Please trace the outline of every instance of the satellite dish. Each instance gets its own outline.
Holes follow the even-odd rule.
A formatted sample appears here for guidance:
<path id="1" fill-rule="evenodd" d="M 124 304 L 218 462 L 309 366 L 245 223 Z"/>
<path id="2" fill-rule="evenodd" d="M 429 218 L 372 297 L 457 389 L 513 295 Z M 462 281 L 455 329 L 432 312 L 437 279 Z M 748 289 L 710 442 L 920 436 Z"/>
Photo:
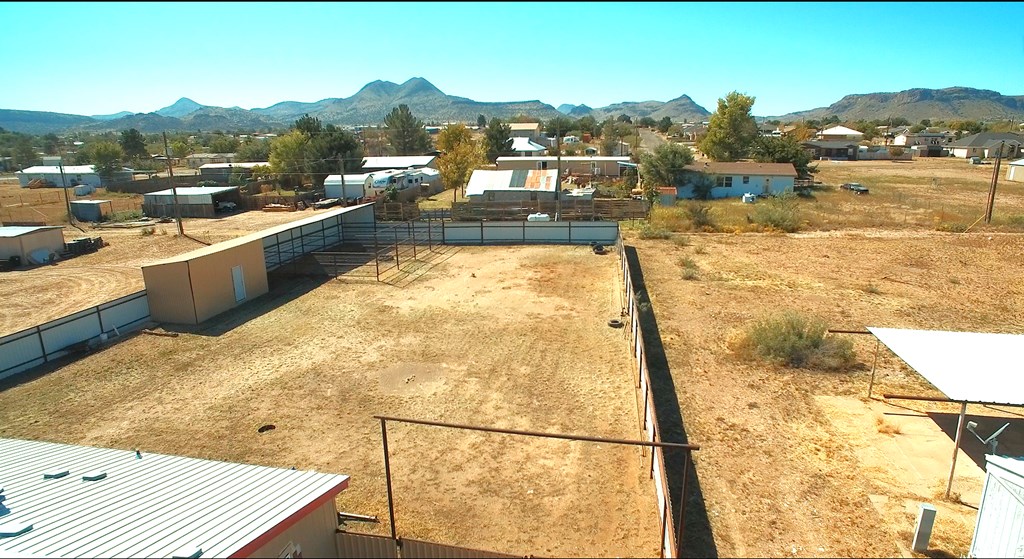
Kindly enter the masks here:
<path id="1" fill-rule="evenodd" d="M 996 454 L 996 449 L 999 442 L 995 439 L 1010 426 L 1009 421 L 987 438 L 983 438 L 976 432 L 977 424 L 975 421 L 968 421 L 965 428 L 977 437 L 982 444 L 990 445 L 990 454 Z"/>

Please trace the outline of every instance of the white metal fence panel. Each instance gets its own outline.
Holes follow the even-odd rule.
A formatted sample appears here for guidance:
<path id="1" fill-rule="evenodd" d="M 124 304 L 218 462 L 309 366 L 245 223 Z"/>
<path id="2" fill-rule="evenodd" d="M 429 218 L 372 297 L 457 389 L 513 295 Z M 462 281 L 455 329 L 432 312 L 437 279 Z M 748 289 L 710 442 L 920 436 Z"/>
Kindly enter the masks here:
<path id="1" fill-rule="evenodd" d="M 41 340 L 36 329 L 32 328 L 0 338 L 0 380 L 41 364 L 45 362 L 44 353 Z"/>
<path id="2" fill-rule="evenodd" d="M 65 317 L 40 326 L 39 330 L 45 350 L 50 354 L 77 343 L 99 336 L 102 332 L 99 319 L 99 314 L 96 309 L 92 308 Z"/>
<path id="3" fill-rule="evenodd" d="M 147 292 L 141 291 L 98 306 L 101 326 L 104 332 L 110 333 L 115 327 L 118 331 L 129 330 L 148 320 L 150 315 Z"/>

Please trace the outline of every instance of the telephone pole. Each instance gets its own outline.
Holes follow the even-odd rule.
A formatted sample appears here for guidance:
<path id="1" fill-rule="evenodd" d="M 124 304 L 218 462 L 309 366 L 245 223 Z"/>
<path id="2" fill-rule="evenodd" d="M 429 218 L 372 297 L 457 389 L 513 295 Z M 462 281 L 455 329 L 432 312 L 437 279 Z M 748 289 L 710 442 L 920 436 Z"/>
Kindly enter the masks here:
<path id="1" fill-rule="evenodd" d="M 64 171 L 62 156 L 58 161 L 59 168 L 62 181 L 62 189 L 65 195 L 65 199 L 67 208 L 69 224 L 74 226 L 74 221 L 72 212 L 70 204 L 69 194 L 67 189 L 66 178 Z"/>
<path id="2" fill-rule="evenodd" d="M 1002 154 L 1003 148 L 1005 142 L 1001 142 L 999 148 L 993 170 L 985 216 L 985 223 L 990 224 L 991 222 L 994 204 Z"/>
<path id="3" fill-rule="evenodd" d="M 180 208 L 177 195 L 176 187 L 173 176 L 172 162 L 167 140 L 166 131 L 163 131 L 163 140 L 165 148 L 165 154 L 172 191 L 173 201 L 178 231 L 179 236 L 185 237 L 181 216 Z"/>

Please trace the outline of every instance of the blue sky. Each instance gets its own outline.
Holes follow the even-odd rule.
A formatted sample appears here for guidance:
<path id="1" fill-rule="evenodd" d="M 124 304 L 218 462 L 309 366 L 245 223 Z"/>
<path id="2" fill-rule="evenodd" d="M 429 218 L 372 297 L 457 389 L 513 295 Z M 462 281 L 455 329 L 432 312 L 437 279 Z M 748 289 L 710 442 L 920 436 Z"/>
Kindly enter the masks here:
<path id="1" fill-rule="evenodd" d="M 756 97 L 753 114 L 765 116 L 830 105 L 846 94 L 962 86 L 990 89 L 1009 95 L 1024 95 L 1024 3 L 603 3 L 30 3 L 0 2 L 0 49 L 5 86 L 0 87 L 0 108 L 84 114 L 154 111 L 185 96 L 205 105 L 257 108 L 288 100 L 310 102 L 329 97 L 349 97 L 370 81 L 380 79 L 399 83 L 419 75 L 447 93 L 481 101 L 541 100 L 554 106 L 566 103 L 598 107 L 621 101 L 668 100 L 685 94 L 712 112 L 718 99 L 733 89 Z"/>

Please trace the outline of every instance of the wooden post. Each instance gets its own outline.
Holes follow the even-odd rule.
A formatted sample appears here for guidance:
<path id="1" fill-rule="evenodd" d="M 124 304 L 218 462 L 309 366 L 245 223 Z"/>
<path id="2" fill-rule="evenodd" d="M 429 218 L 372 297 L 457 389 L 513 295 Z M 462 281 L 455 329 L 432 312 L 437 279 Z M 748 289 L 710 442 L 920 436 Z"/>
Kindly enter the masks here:
<path id="1" fill-rule="evenodd" d="M 949 499 L 959 450 L 960 446 L 966 411 L 967 403 L 962 401 L 959 415 L 952 460 L 947 486 L 944 498 Z"/>
<path id="2" fill-rule="evenodd" d="M 1004 144 L 1005 143 L 1001 141 L 993 170 L 985 213 L 985 223 L 990 224 L 991 222 L 995 198 L 1002 153 Z"/>
<path id="3" fill-rule="evenodd" d="M 876 368 L 879 350 L 880 340 L 876 338 L 876 344 L 871 372 L 871 376 L 869 384 L 868 398 L 871 398 L 872 394 L 873 386 L 875 378 Z"/>
<path id="4" fill-rule="evenodd" d="M 387 438 L 386 419 L 380 418 L 381 426 L 385 468 L 389 513 L 389 519 L 392 539 L 397 539 L 393 499 L 393 494 Z"/>

